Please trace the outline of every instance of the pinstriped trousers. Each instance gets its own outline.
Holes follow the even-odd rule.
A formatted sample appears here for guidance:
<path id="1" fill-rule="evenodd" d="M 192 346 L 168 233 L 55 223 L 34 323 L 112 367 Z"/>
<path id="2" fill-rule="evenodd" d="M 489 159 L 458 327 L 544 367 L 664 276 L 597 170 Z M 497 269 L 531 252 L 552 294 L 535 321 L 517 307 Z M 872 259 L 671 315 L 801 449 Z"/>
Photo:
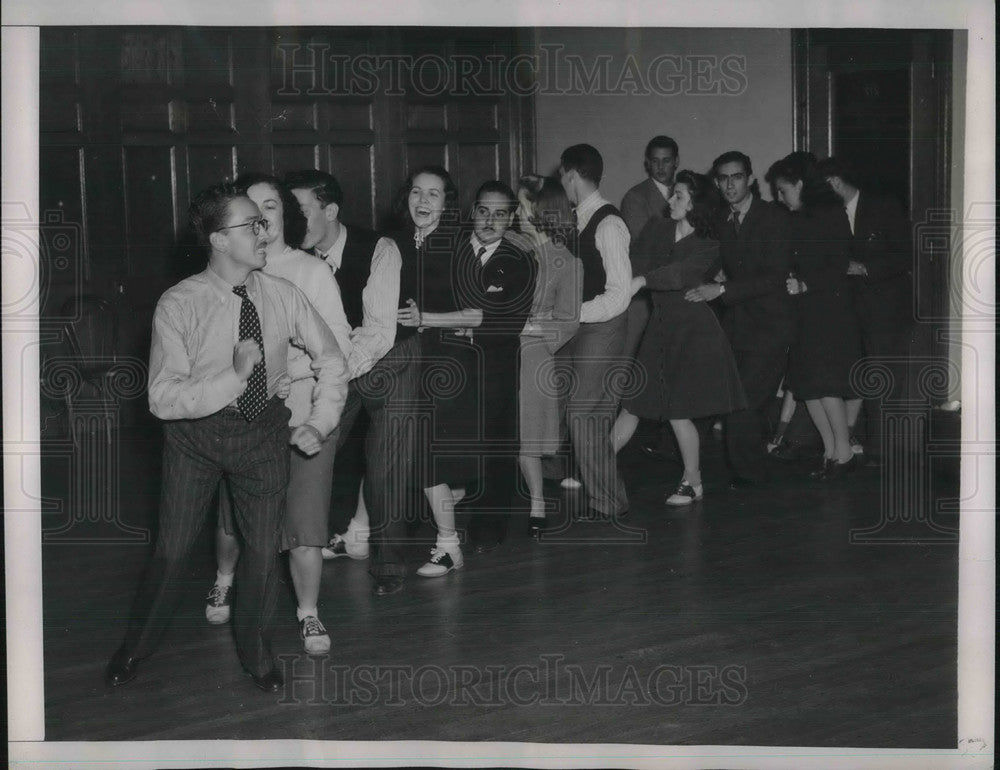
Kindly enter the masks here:
<path id="1" fill-rule="evenodd" d="M 145 658 L 154 651 L 182 598 L 190 554 L 210 514 L 214 523 L 215 511 L 209 507 L 221 479 L 227 478 L 231 492 L 235 525 L 242 538 L 243 551 L 237 567 L 233 621 L 238 654 L 243 667 L 256 676 L 265 674 L 274 666 L 270 646 L 279 591 L 278 555 L 280 526 L 284 510 L 289 471 L 289 410 L 276 397 L 251 424 L 238 413 L 228 408 L 203 419 L 164 422 L 164 446 L 159 528 L 155 550 L 144 574 L 132 606 L 124 644 L 132 657 Z"/>

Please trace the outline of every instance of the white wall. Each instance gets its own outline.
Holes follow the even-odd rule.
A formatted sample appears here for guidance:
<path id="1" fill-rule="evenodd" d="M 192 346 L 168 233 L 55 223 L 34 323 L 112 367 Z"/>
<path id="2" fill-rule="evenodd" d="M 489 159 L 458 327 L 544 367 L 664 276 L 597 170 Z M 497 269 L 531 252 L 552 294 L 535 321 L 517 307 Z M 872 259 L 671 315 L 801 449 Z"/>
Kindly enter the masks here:
<path id="1" fill-rule="evenodd" d="M 598 148 L 605 161 L 604 195 L 617 204 L 627 188 L 646 177 L 642 165 L 644 145 L 654 135 L 667 134 L 680 144 L 680 167 L 705 172 L 718 154 L 731 149 L 744 150 L 752 159 L 755 172 L 762 178 L 770 164 L 793 150 L 791 34 L 787 29 L 713 29 L 653 28 L 631 29 L 543 28 L 536 30 L 539 90 L 536 99 L 536 139 L 538 171 L 549 172 L 557 165 L 560 152 L 571 144 L 586 142 Z M 599 72 L 605 62 L 607 75 L 594 80 L 606 93 L 592 87 L 580 87 L 589 71 Z M 762 182 L 765 198 L 770 196 Z"/>

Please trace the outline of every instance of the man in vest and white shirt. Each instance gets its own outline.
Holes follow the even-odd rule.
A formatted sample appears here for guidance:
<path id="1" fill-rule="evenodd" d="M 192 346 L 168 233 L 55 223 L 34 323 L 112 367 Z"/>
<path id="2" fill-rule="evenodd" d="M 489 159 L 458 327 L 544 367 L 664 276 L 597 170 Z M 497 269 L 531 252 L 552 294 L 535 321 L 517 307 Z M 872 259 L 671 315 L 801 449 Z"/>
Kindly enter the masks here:
<path id="1" fill-rule="evenodd" d="M 617 518 L 627 514 L 627 497 L 618 472 L 611 432 L 621 395 L 618 391 L 628 372 L 628 360 L 625 354 L 627 319 L 632 273 L 629 258 L 629 232 L 618 210 L 600 194 L 599 187 L 603 172 L 603 159 L 595 148 L 586 143 L 568 147 L 560 156 L 559 179 L 577 214 L 578 253 L 583 269 L 583 298 L 578 332 L 556 353 L 559 362 L 570 368 L 572 380 L 566 408 L 569 435 L 582 483 L 586 493 L 589 518 Z"/>
<path id="2" fill-rule="evenodd" d="M 398 522 L 404 476 L 413 455 L 396 441 L 400 435 L 390 427 L 392 410 L 386 410 L 387 399 L 406 399 L 417 387 L 417 342 L 409 339 L 396 345 L 397 313 L 400 291 L 401 256 L 395 242 L 374 232 L 342 223 L 339 218 L 344 192 L 333 175 L 317 170 L 304 170 L 288 174 L 284 182 L 298 200 L 308 223 L 302 249 L 310 249 L 331 267 L 339 286 L 353 346 L 347 361 L 351 382 L 339 428 L 338 447 L 345 441 L 363 407 L 373 420 L 365 441 L 366 475 L 357 511 L 344 535 L 336 534 L 322 553 L 325 559 L 346 556 L 356 559 L 369 558 L 369 536 L 374 535 L 375 553 L 371 570 L 377 596 L 400 591 L 405 570 L 397 536 L 388 537 L 389 521 Z M 384 393 L 387 382 L 393 393 Z"/>

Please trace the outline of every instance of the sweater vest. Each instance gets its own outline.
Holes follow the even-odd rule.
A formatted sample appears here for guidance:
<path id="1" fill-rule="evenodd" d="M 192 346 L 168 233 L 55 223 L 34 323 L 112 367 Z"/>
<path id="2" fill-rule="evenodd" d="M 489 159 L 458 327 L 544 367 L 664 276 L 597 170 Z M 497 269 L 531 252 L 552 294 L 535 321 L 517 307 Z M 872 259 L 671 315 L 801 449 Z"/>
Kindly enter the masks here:
<path id="1" fill-rule="evenodd" d="M 373 253 L 380 236 L 376 233 L 365 229 L 346 226 L 347 235 L 341 263 L 334 274 L 340 289 L 345 316 L 352 329 L 362 326 L 364 314 L 363 303 L 363 292 L 370 276 Z"/>
<path id="2" fill-rule="evenodd" d="M 599 208 L 592 216 L 587 225 L 580 233 L 578 242 L 579 256 L 583 270 L 583 302 L 588 301 L 601 294 L 605 291 L 607 277 L 602 258 L 596 243 L 596 231 L 599 224 L 607 217 L 612 215 L 621 217 L 616 207 L 609 203 Z"/>

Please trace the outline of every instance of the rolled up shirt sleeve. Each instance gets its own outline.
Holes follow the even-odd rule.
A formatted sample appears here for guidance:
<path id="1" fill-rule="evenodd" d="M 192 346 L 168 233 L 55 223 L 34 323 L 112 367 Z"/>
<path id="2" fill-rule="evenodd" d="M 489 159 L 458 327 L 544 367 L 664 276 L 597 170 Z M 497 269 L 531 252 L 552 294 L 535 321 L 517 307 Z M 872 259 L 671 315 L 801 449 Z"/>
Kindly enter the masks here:
<path id="1" fill-rule="evenodd" d="M 368 372 L 394 345 L 397 326 L 397 311 L 399 304 L 401 256 L 396 244 L 392 239 L 383 237 L 377 242 L 373 255 L 368 280 L 362 294 L 363 312 L 362 325 L 351 332 L 351 348 L 348 357 L 348 368 L 353 379 Z"/>

